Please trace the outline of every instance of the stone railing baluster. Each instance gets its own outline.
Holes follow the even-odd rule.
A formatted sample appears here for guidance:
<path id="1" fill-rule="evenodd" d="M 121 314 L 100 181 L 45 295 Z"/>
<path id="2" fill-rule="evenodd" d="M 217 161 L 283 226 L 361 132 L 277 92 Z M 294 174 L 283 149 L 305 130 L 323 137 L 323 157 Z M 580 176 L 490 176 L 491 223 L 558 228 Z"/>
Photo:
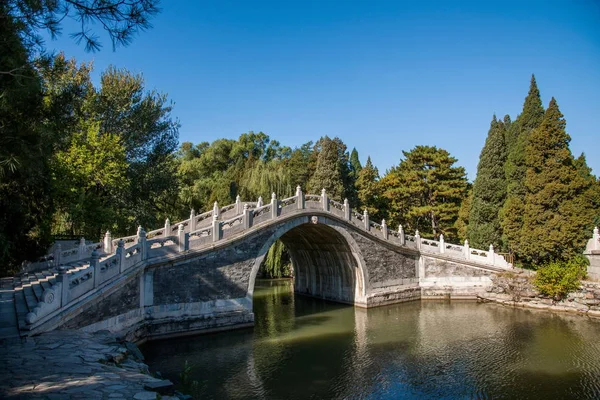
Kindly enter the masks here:
<path id="1" fill-rule="evenodd" d="M 297 208 L 300 210 L 305 208 L 305 204 L 304 195 L 301 189 L 300 185 L 298 185 L 296 189 L 297 203 Z"/>
<path id="2" fill-rule="evenodd" d="M 124 270 L 125 264 L 125 255 L 126 257 L 124 246 L 124 240 L 120 239 L 117 244 L 116 255 L 118 260 L 119 266 L 119 271 L 121 274 Z"/>
<path id="3" fill-rule="evenodd" d="M 365 230 L 369 231 L 370 230 L 369 215 L 367 210 L 365 208 L 363 214 L 363 218 L 364 226 Z"/>
<path id="4" fill-rule="evenodd" d="M 213 242 L 217 242 L 221 237 L 221 223 L 216 215 L 213 215 L 212 226 Z"/>
<path id="5" fill-rule="evenodd" d="M 277 218 L 278 214 L 278 201 L 276 197 L 276 195 L 273 191 L 271 198 L 271 218 L 273 219 Z"/>
<path id="6" fill-rule="evenodd" d="M 470 249 L 468 240 L 465 240 L 464 245 L 464 251 L 465 259 L 468 260 L 470 259 Z"/>
<path id="7" fill-rule="evenodd" d="M 344 216 L 346 220 L 350 221 L 351 217 L 351 208 L 349 204 L 349 202 L 347 198 L 345 198 L 344 201 Z"/>
<path id="8" fill-rule="evenodd" d="M 386 241 L 388 238 L 388 230 L 385 219 L 382 219 L 381 226 L 383 237 Z"/>
<path id="9" fill-rule="evenodd" d="M 416 230 L 415 235 L 415 241 L 417 249 L 421 250 L 421 238 L 418 230 Z"/>
<path id="10" fill-rule="evenodd" d="M 399 234 L 400 242 L 401 245 L 405 245 L 406 238 L 405 235 L 404 230 L 402 225 L 399 225 L 398 234 Z"/>
<path id="11" fill-rule="evenodd" d="M 441 254 L 444 254 L 445 252 L 445 245 L 444 238 L 443 234 L 440 234 L 439 239 L 439 250 Z"/>
<path id="12" fill-rule="evenodd" d="M 196 214 L 194 209 L 191 209 L 190 216 L 189 228 L 190 232 L 196 230 Z"/>
<path id="13" fill-rule="evenodd" d="M 107 230 L 104 236 L 103 247 L 104 252 L 107 254 L 112 254 L 113 250 L 112 241 L 112 236 L 110 232 L 110 231 Z"/>
<path id="14" fill-rule="evenodd" d="M 325 190 L 323 187 L 321 194 L 322 207 L 324 211 L 329 211 L 329 200 Z"/>
<path id="15" fill-rule="evenodd" d="M 248 229 L 252 227 L 253 211 L 249 208 L 248 204 L 245 204 L 244 207 L 243 211 L 244 215 L 243 219 L 244 223 L 244 229 Z"/>

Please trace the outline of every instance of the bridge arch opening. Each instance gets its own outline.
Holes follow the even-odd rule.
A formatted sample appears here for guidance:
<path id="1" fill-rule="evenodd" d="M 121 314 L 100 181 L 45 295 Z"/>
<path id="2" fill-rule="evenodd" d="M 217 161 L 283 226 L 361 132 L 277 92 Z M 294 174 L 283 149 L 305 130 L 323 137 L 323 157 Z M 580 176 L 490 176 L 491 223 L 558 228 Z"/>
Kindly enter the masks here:
<path id="1" fill-rule="evenodd" d="M 285 246 L 290 256 L 294 278 L 294 290 L 297 294 L 310 296 L 347 304 L 360 305 L 365 303 L 365 287 L 367 280 L 365 274 L 364 261 L 357 250 L 357 246 L 352 237 L 345 229 L 332 225 L 326 224 L 314 219 L 308 222 L 297 223 L 279 230 L 272 235 L 260 251 L 252 271 L 248 290 L 250 297 L 253 293 L 255 280 L 259 269 L 270 247 L 279 239 Z"/>

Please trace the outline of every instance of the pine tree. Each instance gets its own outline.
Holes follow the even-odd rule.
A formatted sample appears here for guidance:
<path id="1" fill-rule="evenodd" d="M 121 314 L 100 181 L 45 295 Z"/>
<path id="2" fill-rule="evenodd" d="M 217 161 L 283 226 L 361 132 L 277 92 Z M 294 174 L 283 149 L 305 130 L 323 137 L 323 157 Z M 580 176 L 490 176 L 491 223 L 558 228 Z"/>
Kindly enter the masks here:
<path id="1" fill-rule="evenodd" d="M 527 167 L 525 163 L 526 149 L 529 136 L 533 129 L 538 127 L 545 115 L 535 77 L 532 75 L 529 92 L 525 100 L 522 112 L 510 126 L 506 133 L 507 160 L 505 164 L 506 188 L 506 199 L 500 214 L 500 221 L 503 234 L 503 241 L 512 252 L 520 253 L 520 234 L 523 222 L 522 218 L 524 210 L 525 190 L 525 178 Z"/>
<path id="2" fill-rule="evenodd" d="M 329 197 L 339 201 L 345 197 L 344 181 L 339 156 L 339 148 L 336 142 L 326 136 L 320 140 L 321 148 L 317 160 L 315 171 L 308 185 L 308 192 L 314 194 L 320 194 L 322 189 L 325 189 Z"/>
<path id="3" fill-rule="evenodd" d="M 391 169 L 382 180 L 383 194 L 388 203 L 389 214 L 396 222 L 404 225 L 407 230 L 413 231 L 417 229 L 425 236 L 436 237 L 443 233 L 447 238 L 456 237 L 455 224 L 461 203 L 466 195 L 467 189 L 467 180 L 464 168 L 455 166 L 456 159 L 445 150 L 429 146 L 418 146 L 408 152 L 403 152 L 405 158 L 398 166 Z"/>
<path id="4" fill-rule="evenodd" d="M 356 183 L 361 209 L 366 209 L 373 220 L 378 221 L 382 218 L 381 211 L 381 200 L 380 187 L 378 183 L 379 177 L 378 169 L 372 165 L 370 157 L 369 156 L 366 163 L 359 173 Z"/>
<path id="5" fill-rule="evenodd" d="M 469 217 L 472 205 L 473 191 L 471 184 L 468 189 L 466 197 L 464 198 L 462 202 L 458 213 L 458 217 L 455 223 L 455 227 L 458 238 L 462 244 L 468 237 L 468 233 Z"/>
<path id="6" fill-rule="evenodd" d="M 473 193 L 472 204 L 469 216 L 468 236 L 471 246 L 478 248 L 486 248 L 492 243 L 496 249 L 502 248 L 502 232 L 499 217 L 499 213 L 504 203 L 506 196 L 506 183 L 504 169 L 507 153 L 504 138 L 505 134 L 504 123 L 497 120 L 494 114 L 485 144 L 481 152 L 478 166 L 477 175 L 473 185 Z"/>
<path id="7" fill-rule="evenodd" d="M 586 231 L 591 221 L 586 196 L 592 185 L 591 179 L 586 180 L 573 157 L 569 148 L 570 136 L 565 132 L 566 123 L 556 101 L 553 97 L 539 127 L 531 132 L 526 149 L 526 164 L 527 168 L 525 183 L 526 191 L 522 230 L 520 236 L 520 254 L 526 261 L 537 265 L 555 259 L 563 260 L 573 256 L 581 251 L 586 239 Z"/>

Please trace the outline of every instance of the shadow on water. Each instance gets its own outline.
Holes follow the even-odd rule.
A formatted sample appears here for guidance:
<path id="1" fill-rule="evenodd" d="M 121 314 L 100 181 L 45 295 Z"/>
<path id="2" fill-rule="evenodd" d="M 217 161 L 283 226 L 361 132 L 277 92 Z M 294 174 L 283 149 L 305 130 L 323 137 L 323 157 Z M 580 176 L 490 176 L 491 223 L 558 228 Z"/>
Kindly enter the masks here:
<path id="1" fill-rule="evenodd" d="M 198 399 L 312 399 L 331 398 L 364 399 L 459 399 L 466 398 L 501 399 L 600 398 L 600 322 L 577 316 L 561 315 L 468 302 L 413 302 L 366 310 L 294 295 L 290 281 L 257 282 L 254 302 L 255 328 L 148 343 L 142 348 L 151 367 L 180 385 L 179 375 L 188 360 L 189 365 L 187 390 Z"/>

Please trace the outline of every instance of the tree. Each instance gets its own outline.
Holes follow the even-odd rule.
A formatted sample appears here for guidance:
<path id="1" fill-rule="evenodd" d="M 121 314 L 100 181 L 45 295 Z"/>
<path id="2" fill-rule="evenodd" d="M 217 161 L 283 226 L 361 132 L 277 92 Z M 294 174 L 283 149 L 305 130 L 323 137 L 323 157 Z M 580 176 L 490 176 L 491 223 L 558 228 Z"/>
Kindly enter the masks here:
<path id="1" fill-rule="evenodd" d="M 539 127 L 531 132 L 526 149 L 526 174 L 525 185 L 526 191 L 522 230 L 520 234 L 520 255 L 525 261 L 538 265 L 554 260 L 566 260 L 580 253 L 585 243 L 590 226 L 590 212 L 587 195 L 593 186 L 592 181 L 582 174 L 582 169 L 573 157 L 569 148 L 570 137 L 565 131 L 566 123 L 555 99 L 552 98 Z"/>
<path id="2" fill-rule="evenodd" d="M 39 1 L 5 0 L 4 13 L 19 21 L 20 29 L 20 34 L 25 45 L 29 48 L 37 47 L 41 49 L 43 43 L 37 31 L 41 29 L 48 31 L 53 38 L 61 33 L 61 22 L 65 19 L 74 19 L 81 25 L 78 30 L 69 34 L 78 44 L 83 41 L 86 51 L 98 51 L 102 46 L 99 36 L 89 28 L 95 26 L 100 26 L 109 37 L 112 43 L 113 49 L 119 46 L 126 46 L 131 42 L 135 34 L 150 27 L 150 18 L 158 13 L 158 0 L 132 0 L 128 1 L 116 0 L 73 0 Z"/>
<path id="3" fill-rule="evenodd" d="M 344 198 L 346 193 L 344 185 L 344 179 L 342 169 L 342 163 L 340 160 L 338 143 L 326 136 L 320 140 L 320 149 L 314 174 L 311 179 L 308 186 L 308 192 L 315 194 L 320 194 L 322 189 L 325 189 L 330 198 L 340 200 Z"/>
<path id="4" fill-rule="evenodd" d="M 522 229 L 522 220 L 525 195 L 525 178 L 527 167 L 525 161 L 527 144 L 530 133 L 539 126 L 544 116 L 544 111 L 535 78 L 532 74 L 529 91 L 524 103 L 523 111 L 511 125 L 506 134 L 507 158 L 505 165 L 506 185 L 506 200 L 501 211 L 501 226 L 504 237 L 503 241 L 511 251 L 518 253 L 520 240 L 519 236 Z"/>
<path id="5" fill-rule="evenodd" d="M 466 197 L 464 198 L 462 202 L 458 213 L 458 217 L 455 223 L 456 232 L 460 242 L 464 242 L 468 237 L 469 216 L 471 211 L 473 194 L 472 185 L 468 185 L 468 189 Z"/>
<path id="6" fill-rule="evenodd" d="M 28 62 L 30 55 L 19 36 L 19 22 L 7 12 L 8 4 L 0 3 L 0 46 L 2 53 L 0 60 L 0 71 L 14 71 L 9 74 L 0 74 L 0 210 L 0 275 L 11 273 L 25 257 L 34 257 L 40 254 L 42 248 L 48 245 L 52 205 L 49 168 L 48 161 L 52 153 L 52 136 L 43 128 L 44 112 L 40 78 L 36 71 Z"/>
<path id="7" fill-rule="evenodd" d="M 358 193 L 358 197 L 361 208 L 366 210 L 373 220 L 380 221 L 382 217 L 381 206 L 381 196 L 379 182 L 379 175 L 378 170 L 372 163 L 370 157 L 368 157 L 366 164 L 360 171 L 356 181 L 356 185 Z"/>
<path id="8" fill-rule="evenodd" d="M 467 184 L 466 173 L 463 167 L 454 166 L 456 160 L 445 150 L 430 146 L 417 146 L 409 152 L 403 152 L 404 158 L 397 167 L 393 167 L 382 180 L 383 195 L 388 201 L 389 219 L 404 225 L 407 230 L 418 230 L 426 236 L 436 237 L 443 233 L 447 238 L 457 236 L 454 224 L 457 218 L 460 205 L 467 193 Z"/>
<path id="9" fill-rule="evenodd" d="M 507 152 L 504 138 L 505 134 L 504 123 L 497 120 L 494 114 L 485 144 L 481 152 L 478 166 L 477 175 L 473 185 L 472 198 L 472 203 L 469 216 L 468 236 L 471 246 L 478 248 L 486 248 L 492 243 L 496 249 L 502 248 L 502 233 L 500 222 L 499 213 L 504 203 L 506 196 L 506 182 L 504 168 Z"/>

